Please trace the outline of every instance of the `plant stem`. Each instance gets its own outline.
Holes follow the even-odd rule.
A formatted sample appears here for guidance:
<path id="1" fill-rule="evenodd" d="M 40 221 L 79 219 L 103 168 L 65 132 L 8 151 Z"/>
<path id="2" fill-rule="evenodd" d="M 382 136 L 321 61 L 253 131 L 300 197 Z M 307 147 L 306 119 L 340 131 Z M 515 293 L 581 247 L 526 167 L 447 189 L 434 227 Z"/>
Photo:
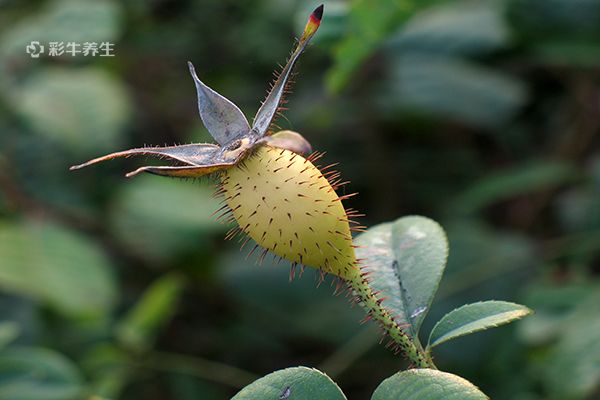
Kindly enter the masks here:
<path id="1" fill-rule="evenodd" d="M 340 375 L 358 359 L 377 343 L 376 335 L 380 332 L 374 326 L 361 330 L 332 354 L 320 363 L 317 368 L 325 373 L 333 379 Z"/>
<path id="2" fill-rule="evenodd" d="M 137 362 L 133 364 L 140 367 L 156 370 L 189 375 L 219 383 L 239 389 L 244 387 L 253 381 L 259 378 L 259 376 L 236 367 L 203 358 L 163 352 L 151 352 L 143 357 Z"/>
<path id="3" fill-rule="evenodd" d="M 348 281 L 355 294 L 360 301 L 362 306 L 366 309 L 368 315 L 367 319 L 372 319 L 378 322 L 395 344 L 395 349 L 402 352 L 407 359 L 411 362 L 414 367 L 421 368 L 436 368 L 430 356 L 424 351 L 420 345 L 412 339 L 392 317 L 388 310 L 381 305 L 382 300 L 377 297 L 368 283 L 367 279 L 363 277 L 358 273 L 355 278 Z"/>

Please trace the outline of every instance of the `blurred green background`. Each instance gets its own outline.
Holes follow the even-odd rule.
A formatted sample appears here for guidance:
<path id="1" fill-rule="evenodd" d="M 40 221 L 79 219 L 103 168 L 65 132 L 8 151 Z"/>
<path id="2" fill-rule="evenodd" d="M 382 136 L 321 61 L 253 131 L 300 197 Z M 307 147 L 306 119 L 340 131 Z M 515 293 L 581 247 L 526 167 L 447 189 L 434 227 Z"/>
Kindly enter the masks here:
<path id="1" fill-rule="evenodd" d="M 127 181 L 122 174 L 144 164 L 144 160 L 119 160 L 70 174 L 68 167 L 107 152 L 139 146 L 211 141 L 197 114 L 194 86 L 185 63 L 190 59 L 205 82 L 238 104 L 250 119 L 263 97 L 276 64 L 284 61 L 315 2 L 286 0 L 117 1 L 34 1 L 0 0 L 0 400 L 105 399 L 224 399 L 257 377 L 286 366 L 316 366 L 334 378 L 351 399 L 367 399 L 379 382 L 407 365 L 377 343 L 381 334 L 372 324 L 360 325 L 363 314 L 325 284 L 318 288 L 313 271 L 288 284 L 288 267 L 267 261 L 260 268 L 236 243 L 222 240 L 228 227 L 215 222 L 211 213 L 218 208 L 211 181 L 180 181 L 146 175 Z M 437 220 L 446 228 L 450 243 L 449 264 L 427 324 L 464 302 L 486 299 L 514 300 L 533 308 L 537 314 L 515 325 L 468 337 L 440 347 L 435 354 L 438 367 L 469 379 L 494 399 L 598 399 L 600 393 L 600 0 L 341 1 L 326 1 L 322 28 L 299 64 L 297 82 L 282 127 L 300 132 L 352 182 L 345 190 L 361 192 L 345 204 L 368 214 L 362 221 L 368 226 L 418 212 Z M 47 56 L 49 41 L 114 42 L 114 57 Z M 46 54 L 34 59 L 24 49 L 34 39 L 46 47 Z"/>

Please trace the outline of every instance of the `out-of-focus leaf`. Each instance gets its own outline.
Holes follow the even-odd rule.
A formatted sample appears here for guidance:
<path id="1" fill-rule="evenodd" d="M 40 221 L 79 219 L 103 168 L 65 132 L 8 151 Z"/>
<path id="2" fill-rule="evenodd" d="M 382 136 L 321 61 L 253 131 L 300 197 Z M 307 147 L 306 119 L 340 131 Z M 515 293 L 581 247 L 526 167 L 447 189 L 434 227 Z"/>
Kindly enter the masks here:
<path id="1" fill-rule="evenodd" d="M 25 57 L 29 58 L 25 51 L 25 47 L 32 41 L 38 41 L 45 46 L 45 55 L 49 51 L 48 42 L 74 42 L 83 44 L 85 42 L 114 42 L 120 30 L 120 24 L 121 10 L 116 2 L 108 0 L 101 0 L 86 2 L 67 0 L 57 0 L 47 3 L 46 7 L 41 8 L 35 15 L 24 19 L 9 29 L 4 35 L 0 43 L 0 54 Z M 60 58 L 64 60 L 74 60 L 78 58 L 65 54 Z"/>
<path id="2" fill-rule="evenodd" d="M 595 188 L 600 189 L 600 154 L 596 153 L 595 155 L 590 161 L 588 169 L 592 184 Z"/>
<path id="3" fill-rule="evenodd" d="M 0 296 L 0 314 L 5 322 L 11 324 L 15 324 L 17 329 L 17 337 L 13 338 L 14 340 L 7 344 L 15 344 L 15 342 L 22 344 L 30 343 L 34 342 L 37 338 L 38 333 L 42 330 L 41 311 L 33 300 L 16 295 L 5 293 Z"/>
<path id="4" fill-rule="evenodd" d="M 575 186 L 569 191 L 557 196 L 556 207 L 559 220 L 562 226 L 571 235 L 558 241 L 559 246 L 548 246 L 554 257 L 567 257 L 570 263 L 585 265 L 593 265 L 596 256 L 600 250 L 600 190 L 599 167 L 600 163 L 596 159 L 588 169 L 587 180 L 582 184 Z"/>
<path id="5" fill-rule="evenodd" d="M 446 276 L 440 288 L 440 295 L 448 296 L 481 287 L 482 283 L 499 280 L 499 278 L 508 274 L 531 270 L 539 262 L 535 249 L 534 242 L 526 236 L 513 231 L 499 231 L 479 223 L 471 222 L 463 220 L 459 222 L 448 222 L 444 224 L 447 230 L 452 255 L 449 260 Z M 481 292 L 481 295 L 505 296 L 506 292 L 490 293 L 488 287 L 486 292 Z M 465 303 L 462 301 L 457 307 Z"/>
<path id="6" fill-rule="evenodd" d="M 558 216 L 564 228 L 571 232 L 575 232 L 596 230 L 600 229 L 600 157 L 592 160 L 588 168 L 586 168 L 586 182 L 557 197 L 557 208 Z"/>
<path id="7" fill-rule="evenodd" d="M 49 137 L 70 148 L 85 154 L 98 154 L 121 146 L 121 134 L 130 116 L 130 106 L 126 92 L 119 81 L 102 71 L 91 69 L 70 70 L 54 68 L 41 70 L 27 79 L 14 99 L 16 108 L 36 132 Z"/>
<path id="8" fill-rule="evenodd" d="M 400 372 L 385 380 L 379 385 L 373 394 L 371 400 L 485 400 L 489 398 L 477 388 L 477 387 L 468 381 L 458 376 L 448 373 L 430 369 L 413 369 Z"/>
<path id="9" fill-rule="evenodd" d="M 391 38 L 389 43 L 393 51 L 402 53 L 413 52 L 425 52 L 439 54 L 457 54 L 472 55 L 490 52 L 507 45 L 509 38 L 509 31 L 503 16 L 503 8 L 498 2 L 480 1 L 461 1 L 443 5 L 426 10 L 418 14 L 409 21 Z"/>
<path id="10" fill-rule="evenodd" d="M 120 394 L 133 372 L 130 362 L 131 354 L 125 349 L 119 346 L 115 343 L 102 343 L 95 345 L 85 354 L 80 362 L 82 369 L 86 375 L 90 377 L 89 388 L 89 392 L 101 399 L 115 399 L 120 398 Z"/>
<path id="11" fill-rule="evenodd" d="M 600 346 L 597 340 L 597 333 L 600 328 L 600 311 L 598 307 L 600 300 L 598 283 L 589 279 L 585 281 L 563 284 L 538 284 L 528 289 L 524 300 L 535 308 L 536 314 L 519 325 L 520 336 L 530 345 L 546 349 L 531 362 L 551 398 L 562 399 L 576 399 L 591 398 L 598 389 L 600 381 Z"/>
<path id="12" fill-rule="evenodd" d="M 522 41 L 530 47 L 531 57 L 536 59 L 541 63 L 560 66 L 596 67 L 600 61 L 600 52 L 598 48 L 598 36 L 600 32 L 600 2 L 595 0 L 515 0 L 510 2 L 510 15 L 516 32 L 522 37 Z"/>
<path id="13" fill-rule="evenodd" d="M 527 100 L 527 90 L 522 82 L 506 74 L 465 61 L 444 57 L 411 54 L 399 57 L 395 64 L 387 87 L 380 96 L 381 105 L 384 110 L 394 111 L 401 110 L 437 115 L 487 128 L 496 128 L 511 119 Z"/>
<path id="14" fill-rule="evenodd" d="M 0 323 L 0 351 L 9 344 L 15 339 L 17 338 L 20 332 L 20 327 L 16 322 L 10 321 L 4 321 Z"/>
<path id="15" fill-rule="evenodd" d="M 448 313 L 435 325 L 430 334 L 428 347 L 432 348 L 447 341 L 466 335 L 491 328 L 506 324 L 529 315 L 532 311 L 528 308 L 518 304 L 502 301 L 484 301 L 465 305 Z"/>
<path id="16" fill-rule="evenodd" d="M 356 0 L 351 3 L 348 21 L 348 33 L 343 40 L 337 47 L 334 54 L 334 65 L 328 72 L 326 78 L 327 89 L 331 92 L 338 92 L 346 86 L 355 71 L 377 48 L 385 38 L 388 33 L 412 16 L 416 11 L 438 0 L 429 0 L 417 2 L 399 2 L 392 0 L 386 0 L 375 3 L 369 0 Z"/>
<path id="17" fill-rule="evenodd" d="M 100 189 L 102 186 L 87 177 L 82 177 L 79 183 L 73 174 L 65 173 L 74 159 L 71 152 L 64 148 L 61 144 L 46 137 L 28 134 L 23 131 L 9 132 L 3 131 L 0 138 L 5 134 L 6 145 L 0 144 L 0 151 L 5 152 L 6 156 L 3 161 L 0 157 L 0 170 L 6 171 L 9 180 L 14 182 L 25 195 L 35 202 L 42 203 L 47 207 L 84 220 L 91 220 L 99 210 L 93 208 L 89 198 L 81 189 L 84 187 Z"/>
<path id="18" fill-rule="evenodd" d="M 346 398 L 338 386 L 326 375 L 318 370 L 305 367 L 295 367 L 274 372 L 263 377 L 254 382 L 243 389 L 234 396 L 231 400 L 262 400 L 266 399 L 283 400 L 315 400 L 319 399 L 328 400 L 345 400 Z"/>
<path id="19" fill-rule="evenodd" d="M 181 374 L 171 374 L 169 377 L 169 387 L 173 397 L 173 400 L 196 400 L 200 399 L 205 400 L 221 400 L 227 398 L 221 389 L 217 386 L 210 383 L 204 380 L 200 380 L 192 376 Z"/>
<path id="20" fill-rule="evenodd" d="M 557 199 L 557 206 L 559 216 L 564 228 L 571 232 L 576 232 L 600 229 L 600 207 L 597 206 L 600 204 L 600 191 L 593 188 L 583 188 L 579 187 L 564 194 Z"/>
<path id="21" fill-rule="evenodd" d="M 600 329 L 600 296 L 597 291 L 578 306 L 562 326 L 562 334 L 559 341 L 544 361 L 544 370 L 543 379 L 548 392 L 558 399 L 576 399 L 591 398 L 600 386 L 600 341 L 598 341 L 598 333 Z"/>
<path id="22" fill-rule="evenodd" d="M 600 29 L 598 22 L 600 19 L 600 3 L 596 0 L 515 0 L 511 2 L 511 12 L 517 19 L 519 25 L 523 25 L 526 30 L 530 32 L 534 32 L 541 36 L 545 34 L 555 35 L 564 35 L 570 33 L 584 34 L 585 33 L 597 33 Z"/>
<path id="23" fill-rule="evenodd" d="M 213 190 L 211 185 L 158 178 L 154 176 L 140 176 L 123 186 L 112 209 L 110 220 L 111 230 L 117 238 L 129 247 L 131 251 L 151 261 L 164 262 L 184 250 L 204 248 L 210 245 L 211 233 L 224 231 L 225 226 L 219 223 L 211 214 L 219 208 L 219 201 L 212 197 Z"/>
<path id="24" fill-rule="evenodd" d="M 597 40 L 559 39 L 541 42 L 532 49 L 532 52 L 540 62 L 551 65 L 560 66 L 591 67 L 596 67 L 600 62 L 600 51 Z"/>
<path id="25" fill-rule="evenodd" d="M 536 161 L 521 165 L 517 165 L 488 175 L 457 196 L 450 204 L 451 210 L 461 213 L 475 212 L 495 202 L 509 199 L 513 197 L 547 189 L 554 188 L 571 181 L 577 177 L 577 170 L 572 166 L 563 162 L 551 161 Z"/>
<path id="26" fill-rule="evenodd" d="M 598 289 L 594 283 L 590 282 L 573 283 L 557 285 L 559 284 L 538 283 L 530 285 L 526 290 L 523 301 L 535 310 L 535 314 L 521 322 L 518 328 L 521 340 L 532 346 L 546 345 L 556 340 L 561 336 L 563 328 L 572 312 Z"/>
<path id="27" fill-rule="evenodd" d="M 445 268 L 448 254 L 448 245 L 446 236 L 440 225 L 430 219 L 418 216 L 411 216 L 401 218 L 391 223 L 376 225 L 356 238 L 357 248 L 357 258 L 362 259 L 365 271 L 369 272 L 373 289 L 381 292 L 380 296 L 387 298 L 383 305 L 390 310 L 398 323 L 409 325 L 413 337 L 417 337 L 423 319 L 427 315 Z"/>
<path id="28" fill-rule="evenodd" d="M 129 311 L 121 322 L 117 325 L 117 336 L 121 343 L 128 347 L 137 351 L 141 351 L 150 347 L 159 333 L 160 328 L 169 320 L 176 310 L 176 306 L 182 291 L 184 284 L 182 277 L 175 275 L 167 275 L 160 278 L 156 281 L 146 290 L 133 308 Z"/>
<path id="29" fill-rule="evenodd" d="M 39 348 L 22 348 L 16 347 L 3 350 L 0 355 L 0 398 L 14 400 L 66 400 L 82 398 L 83 385 L 81 375 L 72 362 L 63 356 L 51 350 Z"/>
<path id="30" fill-rule="evenodd" d="M 267 256 L 260 267 L 256 265 L 257 256 L 245 257 L 251 248 L 247 245 L 241 252 L 234 246 L 232 255 L 223 258 L 223 265 L 218 265 L 216 269 L 226 291 L 232 299 L 243 322 L 238 329 L 243 330 L 246 337 L 254 337 L 253 343 L 260 342 L 262 347 L 279 349 L 283 344 L 291 342 L 300 337 L 313 341 L 337 344 L 348 340 L 360 330 L 366 329 L 356 322 L 365 316 L 363 310 L 349 307 L 347 301 L 331 295 L 333 290 L 327 282 L 318 286 L 319 273 L 315 269 L 307 267 L 300 278 L 298 271 L 293 282 L 288 282 L 290 267 L 288 261 L 276 262 L 271 256 Z M 245 344 L 235 342 L 228 344 L 228 349 L 238 349 L 243 352 Z M 373 341 L 378 340 L 378 330 L 373 328 Z"/>
<path id="31" fill-rule="evenodd" d="M 113 304 L 116 290 L 109 261 L 98 247 L 83 237 L 60 226 L 44 222 L 29 222 L 15 224 L 0 224 L 0 287 L 8 291 L 31 297 L 67 314 L 95 314 L 109 312 Z"/>

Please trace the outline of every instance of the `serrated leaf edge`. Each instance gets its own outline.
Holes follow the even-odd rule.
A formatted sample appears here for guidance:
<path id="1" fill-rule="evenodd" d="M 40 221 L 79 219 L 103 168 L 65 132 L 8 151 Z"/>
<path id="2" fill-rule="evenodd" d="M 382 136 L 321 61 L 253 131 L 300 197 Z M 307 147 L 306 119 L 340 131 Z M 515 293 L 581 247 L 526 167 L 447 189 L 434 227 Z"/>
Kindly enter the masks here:
<path id="1" fill-rule="evenodd" d="M 486 301 L 482 301 L 466 304 L 451 311 L 446 314 L 435 324 L 430 333 L 426 350 L 428 351 L 432 348 L 446 342 L 456 338 L 483 331 L 491 328 L 495 328 L 521 319 L 534 313 L 533 310 L 523 305 L 511 302 L 496 300 L 488 300 Z M 501 322 L 488 325 L 465 333 L 454 336 L 450 336 L 444 339 L 446 335 L 442 336 L 437 340 L 432 343 L 431 340 L 431 336 L 438 326 L 444 321 L 446 317 L 467 307 L 479 304 L 489 303 L 492 302 L 496 302 L 513 305 L 521 309 L 519 310 L 510 311 L 511 313 L 521 311 L 521 314 L 517 315 L 510 319 Z M 498 315 L 510 312 L 505 310 L 504 312 L 493 315 Z"/>

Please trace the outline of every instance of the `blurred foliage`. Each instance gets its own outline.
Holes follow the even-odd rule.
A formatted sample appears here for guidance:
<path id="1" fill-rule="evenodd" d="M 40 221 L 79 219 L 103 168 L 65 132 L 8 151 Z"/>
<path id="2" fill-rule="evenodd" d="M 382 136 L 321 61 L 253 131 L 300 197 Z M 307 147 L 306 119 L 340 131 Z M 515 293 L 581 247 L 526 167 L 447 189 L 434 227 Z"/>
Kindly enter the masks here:
<path id="1" fill-rule="evenodd" d="M 102 314 L 110 311 L 114 302 L 117 286 L 113 279 L 110 264 L 103 253 L 97 248 L 96 244 L 65 229 L 50 223 L 31 222 L 8 224 L 0 228 L 0 282 L 4 290 L 25 294 L 65 314 Z"/>
<path id="2" fill-rule="evenodd" d="M 63 356 L 52 350 L 30 347 L 14 347 L 4 350 L 0 356 L 0 372 L 4 376 L 0 390 L 0 397 L 8 399 L 22 400 L 45 399 L 56 399 L 75 398 L 81 396 L 83 392 L 83 384 L 81 375 L 74 364 Z"/>
<path id="3" fill-rule="evenodd" d="M 378 329 L 357 323 L 364 314 L 333 293 L 327 282 L 317 289 L 313 270 L 288 285 L 288 266 L 267 260 L 258 268 L 237 243 L 222 241 L 227 226 L 216 224 L 210 214 L 218 208 L 210 181 L 183 182 L 148 176 L 125 182 L 121 174 L 141 164 L 119 160 L 78 173 L 68 173 L 68 166 L 119 148 L 209 140 L 197 116 L 194 87 L 184 62 L 193 61 L 202 79 L 241 106 L 248 117 L 258 108 L 276 64 L 283 61 L 314 2 L 262 0 L 249 3 L 229 0 L 116 2 L 108 0 L 2 0 L 0 8 L 0 399 L 226 399 L 255 378 L 292 365 L 315 366 L 332 377 L 350 398 L 368 398 L 380 382 L 406 366 L 380 345 Z M 474 0 L 402 1 L 326 0 L 322 29 L 299 65 L 299 74 L 286 117 L 277 124 L 300 132 L 353 182 L 347 190 L 361 192 L 347 204 L 368 214 L 363 222 L 370 226 L 416 212 L 439 220 L 448 232 L 450 253 L 446 275 L 424 324 L 429 332 L 432 322 L 461 304 L 497 298 L 519 302 L 536 310 L 536 315 L 516 325 L 467 337 L 436 349 L 436 365 L 474 382 L 494 399 L 593 399 L 600 396 L 600 298 L 600 0 Z M 24 49 L 32 41 L 114 42 L 114 57 L 69 56 L 31 58 Z"/>

